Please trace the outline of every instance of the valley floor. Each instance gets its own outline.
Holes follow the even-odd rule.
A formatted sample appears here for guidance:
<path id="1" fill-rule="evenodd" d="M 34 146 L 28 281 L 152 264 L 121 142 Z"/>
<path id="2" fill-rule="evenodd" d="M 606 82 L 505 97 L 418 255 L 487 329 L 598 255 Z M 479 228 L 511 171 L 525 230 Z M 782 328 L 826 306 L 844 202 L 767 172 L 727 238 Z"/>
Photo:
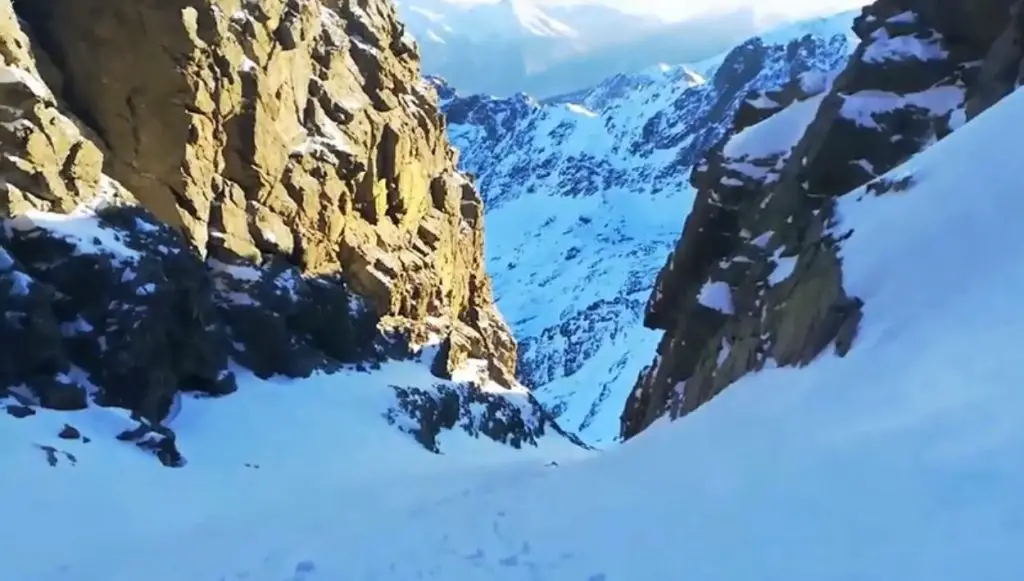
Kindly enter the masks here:
<path id="1" fill-rule="evenodd" d="M 1024 251 L 1016 241 L 1024 205 L 1017 166 L 1021 139 L 1004 128 L 1024 126 L 1024 92 L 1019 92 L 895 172 L 914 176 L 911 190 L 878 198 L 849 195 L 841 202 L 842 229 L 854 229 L 843 250 L 846 285 L 866 303 L 859 343 L 845 359 L 827 355 L 804 370 L 771 369 L 743 380 L 681 422 L 659 424 L 627 444 L 602 452 L 584 452 L 555 440 L 527 453 L 455 436 L 442 457 L 425 453 L 408 437 L 378 420 L 382 405 L 369 377 L 324 377 L 292 385 L 252 382 L 239 394 L 216 401 L 188 401 L 175 423 L 190 465 L 173 471 L 112 438 L 125 420 L 96 411 L 80 428 L 94 439 L 71 450 L 77 460 L 48 467 L 32 444 L 63 445 L 52 436 L 66 418 L 52 412 L 24 420 L 0 419 L 0 494 L 7 500 L 0 523 L 3 578 L 22 581 L 329 581 L 438 579 L 448 581 L 703 581 L 1019 580 L 1024 539 L 1024 374 L 1018 348 L 1024 332 Z"/>

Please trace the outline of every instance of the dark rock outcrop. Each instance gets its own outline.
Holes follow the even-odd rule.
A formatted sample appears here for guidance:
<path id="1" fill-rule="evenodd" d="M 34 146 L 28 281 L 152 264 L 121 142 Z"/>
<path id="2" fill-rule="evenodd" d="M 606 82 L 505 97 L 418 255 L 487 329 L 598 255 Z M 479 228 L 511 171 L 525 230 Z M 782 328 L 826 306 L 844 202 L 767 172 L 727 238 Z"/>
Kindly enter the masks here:
<path id="1" fill-rule="evenodd" d="M 844 238 L 834 226 L 834 200 L 857 187 L 876 180 L 868 190 L 879 196 L 900 190 L 900 185 L 876 179 L 939 139 L 1009 91 L 1020 68 L 1017 16 L 1008 0 L 965 1 L 881 0 L 864 9 L 853 28 L 862 41 L 846 67 L 817 96 L 794 85 L 747 100 L 759 106 L 740 111 L 730 133 L 691 174 L 691 181 L 699 192 L 679 243 L 659 276 L 646 310 L 645 325 L 665 331 L 655 362 L 641 374 L 621 417 L 621 437 L 630 438 L 668 412 L 674 417 L 693 411 L 743 375 L 770 365 L 805 366 L 831 346 L 841 356 L 853 346 L 863 302 L 844 291 L 842 261 L 838 252 Z"/>
<path id="2" fill-rule="evenodd" d="M 393 387 L 398 395 L 397 405 L 385 414 L 387 421 L 410 434 L 426 448 L 436 453 L 442 452 L 438 440 L 441 433 L 457 428 L 474 437 L 482 435 L 518 449 L 526 445 L 537 445 L 539 439 L 550 431 L 556 433 L 582 447 L 587 446 L 575 436 L 562 430 L 555 422 L 547 420 L 548 414 L 530 394 L 524 391 L 516 396 L 501 395 L 479 390 L 470 385 L 447 385 L 439 384 L 431 387 Z"/>

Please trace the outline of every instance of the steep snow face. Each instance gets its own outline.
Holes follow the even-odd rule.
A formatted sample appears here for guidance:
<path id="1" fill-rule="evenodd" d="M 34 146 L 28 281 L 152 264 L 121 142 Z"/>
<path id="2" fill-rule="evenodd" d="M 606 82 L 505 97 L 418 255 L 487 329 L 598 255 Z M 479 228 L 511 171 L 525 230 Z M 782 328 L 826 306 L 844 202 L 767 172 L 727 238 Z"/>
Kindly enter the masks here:
<path id="1" fill-rule="evenodd" d="M 434 80 L 448 116 L 450 140 L 461 149 L 461 168 L 476 175 L 487 209 L 487 257 L 501 308 L 520 339 L 520 375 L 568 429 L 577 430 L 593 443 L 611 442 L 618 433 L 622 403 L 660 336 L 642 327 L 643 308 L 657 274 L 678 237 L 694 193 L 687 180 L 690 169 L 724 134 L 735 111 L 751 91 L 779 87 L 799 75 L 813 81 L 842 66 L 857 43 L 849 29 L 855 13 L 844 13 L 834 17 L 773 32 L 770 43 L 755 37 L 720 57 L 692 66 L 659 65 L 635 74 L 618 75 L 589 90 L 539 103 L 523 95 L 507 99 L 459 96 L 440 80 Z"/>
<path id="2" fill-rule="evenodd" d="M 0 494 L 9 499 L 2 530 L 6 577 L 39 581 L 179 581 L 194 580 L 305 581 L 421 579 L 519 581 L 658 579 L 811 581 L 886 578 L 899 579 L 1017 581 L 1024 534 L 1024 423 L 1024 375 L 1017 346 L 1024 329 L 1024 253 L 1015 240 L 1024 207 L 1018 166 L 1023 136 L 1006 128 L 1024 126 L 1024 93 L 1019 91 L 889 175 L 892 180 L 913 176 L 908 190 L 877 197 L 860 188 L 840 200 L 840 229 L 852 231 L 842 250 L 847 284 L 867 299 L 858 345 L 844 359 L 825 354 L 805 369 L 773 368 L 747 377 L 678 423 L 661 422 L 619 448 L 601 454 L 553 447 L 526 458 L 477 440 L 461 440 L 447 456 L 433 456 L 369 419 L 382 392 L 355 378 L 320 378 L 291 385 L 250 384 L 232 399 L 187 403 L 175 427 L 198 447 L 194 462 L 182 470 L 166 470 L 106 437 L 74 442 L 53 436 L 68 416 L 48 411 L 24 422 L 0 421 Z M 80 428 L 89 436 L 116 428 L 121 418 L 98 415 Z"/>

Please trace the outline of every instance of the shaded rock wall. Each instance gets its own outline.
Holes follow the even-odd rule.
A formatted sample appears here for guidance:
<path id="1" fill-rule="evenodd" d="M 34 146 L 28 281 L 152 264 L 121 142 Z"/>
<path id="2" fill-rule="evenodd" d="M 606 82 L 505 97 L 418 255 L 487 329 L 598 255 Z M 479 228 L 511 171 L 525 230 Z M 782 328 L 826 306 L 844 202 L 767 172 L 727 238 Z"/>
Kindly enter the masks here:
<path id="1" fill-rule="evenodd" d="M 832 233 L 834 199 L 872 180 L 871 191 L 878 196 L 901 187 L 877 178 L 942 137 L 1016 87 L 1020 69 L 1019 19 L 1008 0 L 970 1 L 881 0 L 865 8 L 853 27 L 862 42 L 846 66 L 821 86 L 807 78 L 773 92 L 751 96 L 728 135 L 690 175 L 698 194 L 679 242 L 659 276 L 646 310 L 645 325 L 666 331 L 654 362 L 641 375 L 622 413 L 621 436 L 628 439 L 668 412 L 673 418 L 693 411 L 743 375 L 770 365 L 805 366 L 831 346 L 841 356 L 854 344 L 863 302 L 844 291 L 840 238 Z"/>

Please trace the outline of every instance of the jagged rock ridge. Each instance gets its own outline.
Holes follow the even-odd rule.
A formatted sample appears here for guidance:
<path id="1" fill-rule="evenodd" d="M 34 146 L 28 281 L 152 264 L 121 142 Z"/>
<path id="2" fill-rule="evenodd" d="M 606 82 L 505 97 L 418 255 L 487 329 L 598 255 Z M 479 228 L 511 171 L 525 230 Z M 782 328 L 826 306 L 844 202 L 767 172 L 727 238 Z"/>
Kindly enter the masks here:
<path id="1" fill-rule="evenodd" d="M 482 202 L 471 184 L 456 171 L 432 88 L 420 80 L 416 50 L 388 2 L 375 0 L 155 1 L 0 1 L 0 220 L 0 291 L 7 315 L 1 327 L 0 390 L 26 404 L 65 409 L 85 408 L 91 400 L 130 409 L 159 442 L 165 462 L 175 463 L 172 434 L 159 426 L 182 391 L 221 396 L 237 388 L 229 364 L 233 359 L 264 377 L 276 374 L 298 377 L 352 363 L 374 365 L 389 357 L 409 357 L 426 344 L 440 344 L 431 367 L 440 379 L 479 361 L 479 380 L 514 388 L 515 341 L 494 306 L 483 260 Z"/>
<path id="2" fill-rule="evenodd" d="M 611 442 L 618 436 L 620 407 L 659 336 L 642 328 L 643 309 L 655 278 L 680 233 L 679 213 L 694 199 L 685 174 L 726 132 L 734 114 L 751 109 L 743 106 L 751 91 L 778 87 L 800 77 L 811 83 L 844 64 L 855 43 L 849 27 L 856 13 L 811 21 L 748 40 L 717 59 L 691 66 L 667 66 L 616 76 L 589 90 L 539 102 L 525 95 L 505 99 L 459 94 L 443 81 L 434 78 L 449 125 L 449 136 L 460 151 L 460 166 L 473 174 L 487 204 L 487 258 L 499 301 L 520 341 L 518 375 L 565 424 L 589 440 Z"/>
<path id="3" fill-rule="evenodd" d="M 872 195 L 894 195 L 906 188 L 913 176 L 880 178 L 1006 94 L 1019 82 L 1021 60 L 1019 15 L 1009 0 L 966 2 L 881 0 L 865 8 L 853 27 L 861 42 L 845 69 L 818 91 L 792 85 L 764 95 L 738 116 L 730 132 L 692 172 L 691 180 L 698 193 L 682 236 L 660 275 L 645 310 L 645 326 L 665 331 L 655 361 L 640 376 L 622 415 L 621 436 L 632 437 L 668 411 L 674 418 L 694 410 L 743 375 L 770 366 L 805 366 L 831 346 L 840 357 L 853 346 L 865 299 L 848 295 L 842 284 L 842 240 L 851 235 L 835 212 L 835 199 L 864 184 Z"/>

